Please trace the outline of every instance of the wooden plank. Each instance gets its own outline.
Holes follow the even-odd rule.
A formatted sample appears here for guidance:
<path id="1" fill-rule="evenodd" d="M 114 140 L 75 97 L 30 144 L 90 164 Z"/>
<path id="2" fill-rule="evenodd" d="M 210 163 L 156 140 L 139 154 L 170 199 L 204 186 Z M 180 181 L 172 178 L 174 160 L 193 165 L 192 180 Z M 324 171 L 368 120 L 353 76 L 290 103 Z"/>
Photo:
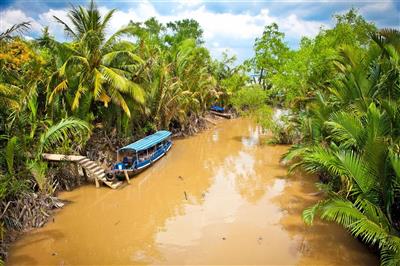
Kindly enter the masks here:
<path id="1" fill-rule="evenodd" d="M 130 181 L 128 173 L 125 169 L 124 171 L 125 177 L 127 181 L 128 184 L 130 184 Z"/>
<path id="2" fill-rule="evenodd" d="M 96 188 L 99 188 L 100 186 L 98 178 L 95 176 L 94 178 L 95 180 Z"/>
<path id="3" fill-rule="evenodd" d="M 84 156 L 76 155 L 69 155 L 57 154 L 53 154 L 43 153 L 42 156 L 44 159 L 54 161 L 74 161 L 72 162 L 78 161 L 85 158 Z"/>

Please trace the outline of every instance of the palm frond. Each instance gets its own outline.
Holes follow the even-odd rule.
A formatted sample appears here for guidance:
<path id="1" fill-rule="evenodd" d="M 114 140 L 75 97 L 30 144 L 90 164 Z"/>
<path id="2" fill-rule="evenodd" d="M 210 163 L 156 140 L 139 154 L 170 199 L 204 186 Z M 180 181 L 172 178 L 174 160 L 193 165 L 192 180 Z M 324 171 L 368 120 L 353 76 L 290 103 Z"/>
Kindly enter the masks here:
<path id="1" fill-rule="evenodd" d="M 129 118 L 131 117 L 131 113 L 126 101 L 121 93 L 116 89 L 112 87 L 110 89 L 111 100 L 112 99 L 114 103 L 115 103 L 123 109 L 125 113 Z"/>
<path id="2" fill-rule="evenodd" d="M 108 50 L 114 44 L 118 38 L 119 37 L 123 35 L 133 35 L 137 33 L 138 31 L 138 30 L 137 26 L 131 25 L 129 25 L 122 28 L 109 37 L 109 39 L 104 43 L 103 48 L 104 50 Z"/>
<path id="3" fill-rule="evenodd" d="M 353 113 L 343 112 L 339 112 L 341 113 L 336 113 L 332 115 L 330 121 L 325 122 L 325 124 L 331 133 L 332 139 L 342 146 L 346 149 L 354 147 L 356 148 L 360 148 L 364 135 L 364 128 L 362 123 L 360 119 Z"/>
<path id="4" fill-rule="evenodd" d="M 40 137 L 39 146 L 37 152 L 37 156 L 40 156 L 42 152 L 48 150 L 56 145 L 58 145 L 65 141 L 68 138 L 72 138 L 77 135 L 78 136 L 85 136 L 90 134 L 90 127 L 88 123 L 76 118 L 71 117 L 69 118 L 63 119 L 58 123 L 52 126 L 42 133 Z"/>
<path id="5" fill-rule="evenodd" d="M 55 95 L 59 93 L 68 89 L 68 83 L 66 79 L 64 80 L 57 85 L 51 93 L 49 97 L 48 102 L 50 103 L 52 102 Z"/>
<path id="6" fill-rule="evenodd" d="M 140 103 L 144 103 L 144 93 L 142 88 L 138 85 L 137 84 L 130 81 L 123 76 L 117 73 L 115 69 L 110 68 L 103 65 L 101 68 L 101 71 L 103 75 L 110 85 L 115 89 L 123 93 L 125 93 L 131 95 L 133 99 Z"/>
<path id="7" fill-rule="evenodd" d="M 94 73 L 93 77 L 94 81 L 93 82 L 94 86 L 93 95 L 94 93 L 94 98 L 97 99 L 103 94 L 104 90 L 102 86 L 103 82 L 104 82 L 104 78 L 102 74 L 96 69 L 94 69 Z"/>
<path id="8" fill-rule="evenodd" d="M 73 101 L 71 106 L 71 110 L 75 110 L 79 107 L 79 103 L 82 95 L 83 94 L 87 92 L 87 87 L 82 84 L 79 84 L 77 91 L 75 92 Z"/>
<path id="9" fill-rule="evenodd" d="M 31 25 L 32 24 L 28 21 L 26 22 L 22 22 L 14 25 L 4 31 L 5 32 L 0 33 L 0 40 L 11 38 L 12 34 L 15 33 L 21 34 L 25 32 L 30 29 Z"/>
<path id="10" fill-rule="evenodd" d="M 47 167 L 47 163 L 42 161 L 34 160 L 28 160 L 27 163 L 27 167 L 30 171 L 34 178 L 38 186 L 41 191 L 45 189 L 47 181 L 46 175 Z"/>
<path id="11" fill-rule="evenodd" d="M 64 27 L 64 31 L 66 34 L 66 35 L 74 38 L 78 38 L 77 34 L 73 31 L 67 23 L 63 21 L 59 18 L 57 16 L 53 16 L 53 17 L 56 21 L 57 22 L 63 25 Z"/>
<path id="12" fill-rule="evenodd" d="M 307 209 L 303 215 L 303 216 L 307 222 L 311 221 L 315 214 L 317 214 L 323 219 L 329 221 L 333 221 L 340 224 L 350 231 L 354 236 L 359 237 L 368 244 L 378 244 L 380 248 L 387 248 L 397 251 L 397 247 L 393 245 L 399 238 L 391 234 L 384 225 L 374 222 L 351 202 L 340 198 L 333 198 L 320 203 L 311 208 Z M 371 211 L 368 215 L 372 216 L 374 215 Z M 378 221 L 380 219 L 375 217 L 374 221 Z"/>
<path id="13" fill-rule="evenodd" d="M 143 64 L 144 62 L 139 56 L 129 51 L 113 51 L 103 55 L 101 63 L 107 66 L 111 64 L 114 60 L 118 60 L 124 58 L 124 57 L 128 59 L 133 62 L 140 63 L 138 64 Z M 125 62 L 124 63 L 124 64 L 128 62 L 129 61 Z"/>
<path id="14" fill-rule="evenodd" d="M 7 164 L 8 172 L 11 174 L 15 173 L 14 172 L 14 157 L 15 155 L 18 138 L 17 136 L 14 136 L 8 140 L 5 150 L 5 157 Z"/>
<path id="15" fill-rule="evenodd" d="M 343 152 L 339 153 L 338 157 L 344 170 L 339 172 L 340 175 L 346 175 L 350 177 L 355 181 L 362 191 L 363 193 L 367 194 L 372 188 L 376 182 L 376 178 L 372 171 L 367 167 L 368 163 L 367 163 L 358 155 L 354 152 Z"/>

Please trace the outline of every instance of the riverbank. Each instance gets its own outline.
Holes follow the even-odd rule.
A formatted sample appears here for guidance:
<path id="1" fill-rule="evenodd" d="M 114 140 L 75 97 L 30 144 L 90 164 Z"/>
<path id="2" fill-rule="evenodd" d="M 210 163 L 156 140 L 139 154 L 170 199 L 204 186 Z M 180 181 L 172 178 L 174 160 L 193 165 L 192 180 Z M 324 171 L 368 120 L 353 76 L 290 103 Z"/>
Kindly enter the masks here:
<path id="1" fill-rule="evenodd" d="M 132 184 L 121 190 L 112 191 L 105 188 L 97 189 L 92 186 L 83 186 L 70 192 L 61 192 L 60 199 L 71 202 L 64 209 L 56 214 L 54 221 L 25 235 L 12 246 L 9 265 L 32 264 L 229 264 L 235 263 L 248 264 L 284 264 L 365 265 L 378 264 L 377 260 L 359 243 L 338 226 L 321 222 L 312 227 L 306 227 L 301 219 L 301 210 L 319 199 L 315 194 L 314 179 L 300 175 L 287 177 L 286 168 L 279 164 L 280 156 L 288 150 L 287 146 L 262 144 L 260 129 L 247 119 L 226 120 L 198 135 L 176 140 L 171 152 L 151 168 L 132 179 Z"/>

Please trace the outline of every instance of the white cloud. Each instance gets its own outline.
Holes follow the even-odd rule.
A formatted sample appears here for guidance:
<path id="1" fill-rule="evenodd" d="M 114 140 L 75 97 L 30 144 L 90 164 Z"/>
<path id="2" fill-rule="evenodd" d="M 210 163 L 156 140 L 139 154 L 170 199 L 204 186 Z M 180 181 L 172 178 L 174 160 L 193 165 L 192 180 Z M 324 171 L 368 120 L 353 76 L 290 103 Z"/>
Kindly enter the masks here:
<path id="1" fill-rule="evenodd" d="M 6 30 L 16 24 L 23 22 L 28 22 L 28 20 L 31 24 L 31 30 L 36 33 L 39 33 L 41 30 L 41 25 L 31 17 L 27 16 L 24 12 L 18 9 L 8 9 L 6 10 L 0 11 L 0 31 L 2 32 Z"/>
<path id="2" fill-rule="evenodd" d="M 312 21 L 307 21 L 300 19 L 297 15 L 293 14 L 292 14 L 287 17 L 288 18 L 283 19 L 279 19 L 278 24 L 288 37 L 299 39 L 303 36 L 309 37 L 313 37 L 314 36 L 318 33 L 321 26 L 326 26 L 326 25 L 320 22 Z"/>
<path id="3" fill-rule="evenodd" d="M 50 10 L 44 13 L 40 14 L 39 13 L 39 18 L 38 22 L 42 25 L 44 26 L 48 26 L 50 34 L 54 35 L 57 39 L 61 39 L 64 35 L 63 26 L 55 20 L 54 16 L 58 17 L 60 19 L 68 24 L 69 20 L 67 14 L 67 10 L 57 9 L 59 10 L 49 9 Z"/>
<path id="4" fill-rule="evenodd" d="M 180 0 L 177 3 L 177 10 L 171 12 L 167 15 L 159 13 L 150 1 L 144 0 L 131 6 L 128 10 L 116 10 L 113 17 L 110 21 L 107 31 L 110 34 L 115 31 L 126 25 L 131 21 L 144 21 L 151 17 L 155 17 L 161 22 L 166 23 L 172 21 L 190 18 L 197 20 L 201 26 L 204 32 L 204 37 L 206 44 L 210 49 L 212 54 L 215 56 L 226 50 L 237 55 L 240 60 L 244 59 L 239 53 L 248 55 L 251 51 L 252 46 L 255 38 L 261 35 L 265 26 L 273 22 L 277 23 L 288 39 L 297 40 L 302 36 L 314 36 L 318 31 L 322 23 L 315 21 L 308 21 L 301 18 L 295 14 L 276 16 L 271 15 L 267 8 L 261 8 L 257 14 L 244 13 L 218 12 L 207 9 L 201 0 L 188 1 Z M 56 22 L 53 16 L 57 16 L 64 21 L 68 22 L 67 13 L 67 9 L 51 9 L 38 15 L 37 21 L 27 16 L 22 10 L 7 10 L 1 12 L 1 29 L 21 21 L 28 20 L 33 22 L 32 30 L 39 32 L 43 26 L 49 26 L 50 32 L 58 38 L 63 38 L 64 34 L 62 25 Z M 101 6 L 98 8 L 103 15 L 110 11 L 109 7 Z"/>

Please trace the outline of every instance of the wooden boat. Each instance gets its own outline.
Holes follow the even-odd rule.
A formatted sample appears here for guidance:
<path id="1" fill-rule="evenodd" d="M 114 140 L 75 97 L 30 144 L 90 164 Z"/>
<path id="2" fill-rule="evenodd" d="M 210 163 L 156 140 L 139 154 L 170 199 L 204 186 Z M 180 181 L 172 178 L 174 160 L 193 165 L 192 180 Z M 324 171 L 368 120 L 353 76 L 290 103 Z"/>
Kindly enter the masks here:
<path id="1" fill-rule="evenodd" d="M 172 133 L 168 131 L 163 130 L 155 133 L 137 141 L 128 145 L 117 150 L 117 163 L 114 164 L 111 170 L 108 175 L 108 178 L 123 177 L 127 174 L 131 176 L 140 172 L 147 168 L 167 153 L 170 149 L 172 145 L 171 137 Z M 123 159 L 119 160 L 121 156 Z"/>
<path id="2" fill-rule="evenodd" d="M 233 116 L 229 113 L 225 113 L 225 108 L 217 105 L 213 105 L 212 107 L 211 105 L 210 112 L 211 114 L 222 117 L 229 119 Z"/>
<path id="3" fill-rule="evenodd" d="M 218 106 L 219 105 L 214 105 L 210 107 L 211 111 L 222 113 L 225 111 L 224 107 Z"/>

